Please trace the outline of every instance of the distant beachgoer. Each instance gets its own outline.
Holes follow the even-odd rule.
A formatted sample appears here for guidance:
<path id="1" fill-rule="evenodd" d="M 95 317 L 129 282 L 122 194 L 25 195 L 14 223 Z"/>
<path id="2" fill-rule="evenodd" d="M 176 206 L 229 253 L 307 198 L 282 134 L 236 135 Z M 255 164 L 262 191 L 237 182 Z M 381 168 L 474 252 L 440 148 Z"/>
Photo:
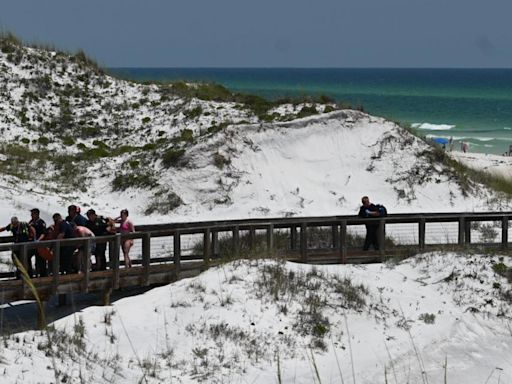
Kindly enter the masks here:
<path id="1" fill-rule="evenodd" d="M 449 138 L 449 151 L 452 151 L 453 149 L 453 138 L 451 135 Z"/>
<path id="2" fill-rule="evenodd" d="M 469 143 L 465 142 L 461 142 L 462 151 L 465 153 L 468 152 L 469 148 Z"/>
<path id="3" fill-rule="evenodd" d="M 115 219 L 115 222 L 120 224 L 118 230 L 121 234 L 135 232 L 134 226 L 132 222 L 128 217 L 129 214 L 127 209 L 122 209 L 119 217 Z M 125 263 L 125 268 L 130 268 L 132 265 L 129 255 L 129 252 L 134 243 L 133 239 L 126 239 L 122 241 L 121 247 L 123 252 Z"/>

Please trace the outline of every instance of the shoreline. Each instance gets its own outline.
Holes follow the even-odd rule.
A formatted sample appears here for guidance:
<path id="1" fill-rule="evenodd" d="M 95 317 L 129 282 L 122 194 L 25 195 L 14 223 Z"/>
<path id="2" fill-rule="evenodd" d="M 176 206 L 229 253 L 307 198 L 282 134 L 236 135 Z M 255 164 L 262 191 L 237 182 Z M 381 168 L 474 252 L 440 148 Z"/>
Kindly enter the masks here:
<path id="1" fill-rule="evenodd" d="M 494 175 L 503 177 L 512 182 L 512 156 L 507 156 L 492 154 L 487 154 L 474 152 L 472 153 L 468 152 L 464 153 L 459 151 L 446 152 L 450 155 L 449 156 L 470 168 L 480 171 L 488 172 Z"/>

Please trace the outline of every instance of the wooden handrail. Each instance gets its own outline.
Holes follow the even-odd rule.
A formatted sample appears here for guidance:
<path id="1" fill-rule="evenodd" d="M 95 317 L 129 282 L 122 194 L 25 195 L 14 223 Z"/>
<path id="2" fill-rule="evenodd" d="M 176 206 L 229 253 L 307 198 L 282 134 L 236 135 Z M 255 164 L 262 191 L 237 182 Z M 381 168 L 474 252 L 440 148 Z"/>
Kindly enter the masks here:
<path id="1" fill-rule="evenodd" d="M 462 212 L 458 213 L 436 213 L 394 214 L 381 218 L 362 218 L 354 216 L 298 217 L 213 221 L 148 225 L 137 225 L 137 232 L 110 235 L 92 238 L 78 238 L 19 243 L 5 242 L 6 236 L 0 240 L 0 251 L 15 251 L 26 268 L 32 251 L 41 246 L 54 248 L 53 277 L 34 279 L 38 288 L 45 294 L 60 294 L 70 292 L 90 292 L 100 289 L 116 289 L 127 286 L 146 286 L 171 281 L 208 267 L 224 256 L 221 252 L 225 247 L 220 243 L 227 233 L 231 237 L 232 253 L 230 257 L 243 257 L 247 249 L 254 250 L 264 246 L 270 254 L 283 254 L 283 243 L 280 237 L 284 229 L 287 236 L 285 258 L 303 262 L 318 261 L 318 257 L 331 257 L 331 261 L 344 263 L 351 262 L 357 254 L 348 244 L 351 228 L 371 223 L 378 224 L 379 252 L 366 254 L 380 260 L 399 247 L 399 243 L 392 249 L 385 249 L 386 227 L 398 224 L 414 224 L 408 230 L 416 242 L 415 247 L 419 250 L 429 249 L 432 245 L 426 243 L 427 224 L 457 223 L 457 244 L 449 243 L 452 247 L 456 245 L 462 247 L 475 246 L 471 240 L 472 222 L 492 222 L 501 228 L 501 241 L 490 245 L 497 245 L 504 249 L 509 247 L 509 222 L 512 218 L 512 212 L 490 212 L 472 213 Z M 60 248 L 64 246 L 83 247 L 82 274 L 59 275 Z M 120 246 L 125 239 L 133 239 L 142 244 L 142 260 L 135 260 L 133 269 L 121 268 Z M 109 268 L 104 271 L 90 271 L 90 247 L 93 242 L 109 244 Z M 6 301 L 30 297 L 22 282 L 13 280 L 0 280 L 7 297 Z M 189 235 L 202 236 L 202 251 L 196 249 L 192 255 L 182 248 L 182 240 Z M 324 228 L 329 239 L 321 249 L 308 246 L 310 239 L 315 233 L 314 227 Z M 151 255 L 154 238 L 172 238 L 172 250 L 165 250 L 157 255 Z M 11 274 L 0 273 L 0 277 L 15 277 Z"/>

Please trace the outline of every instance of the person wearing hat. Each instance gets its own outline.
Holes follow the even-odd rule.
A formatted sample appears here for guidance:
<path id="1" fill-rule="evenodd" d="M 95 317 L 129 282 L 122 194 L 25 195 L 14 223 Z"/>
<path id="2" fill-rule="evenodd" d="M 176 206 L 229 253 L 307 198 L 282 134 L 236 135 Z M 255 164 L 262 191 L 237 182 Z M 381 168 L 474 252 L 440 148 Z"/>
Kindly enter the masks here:
<path id="1" fill-rule="evenodd" d="M 116 233 L 115 225 L 112 219 L 109 219 L 102 216 L 97 215 L 94 209 L 90 209 L 85 213 L 88 219 L 86 223 L 86 227 L 90 229 L 94 234 L 96 236 L 105 236 L 110 235 Z M 94 252 L 96 262 L 93 270 L 106 270 L 106 250 L 107 242 L 97 242 Z"/>
<path id="2" fill-rule="evenodd" d="M 35 240 L 41 240 L 46 233 L 46 224 L 44 220 L 40 218 L 40 211 L 37 207 L 30 210 L 31 216 L 31 220 L 27 223 L 34 228 L 35 232 Z M 42 276 L 40 277 L 48 276 L 47 264 L 45 259 L 40 255 L 37 249 L 34 249 L 32 255 L 35 255 L 36 276 Z"/>
<path id="3" fill-rule="evenodd" d="M 13 239 L 14 243 L 18 243 L 29 242 L 35 238 L 35 229 L 26 222 L 20 222 L 16 216 L 12 216 L 10 224 L 6 226 L 0 228 L 0 232 L 7 231 L 11 231 L 13 235 Z M 29 276 L 32 276 L 32 267 L 30 257 L 28 257 L 28 261 L 27 270 Z M 17 251 L 13 250 L 13 262 L 15 255 L 21 262 L 20 256 Z M 19 279 L 21 275 L 19 271 L 17 271 L 15 276 Z"/>

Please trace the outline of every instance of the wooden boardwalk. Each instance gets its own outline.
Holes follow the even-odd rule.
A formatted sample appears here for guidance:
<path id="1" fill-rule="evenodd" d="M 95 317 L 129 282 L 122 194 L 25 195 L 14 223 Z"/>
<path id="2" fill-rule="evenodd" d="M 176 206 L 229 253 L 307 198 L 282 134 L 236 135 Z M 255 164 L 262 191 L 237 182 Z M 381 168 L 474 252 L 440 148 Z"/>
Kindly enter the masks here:
<path id="1" fill-rule="evenodd" d="M 108 243 L 108 269 L 104 271 L 91 271 L 90 238 L 82 239 L 53 240 L 44 242 L 15 244 L 7 242 L 0 245 L 0 251 L 9 252 L 15 250 L 24 264 L 28 265 L 27 255 L 37 246 L 50 246 L 54 248 L 55 259 L 51 276 L 30 279 L 41 300 L 47 300 L 54 295 L 97 292 L 103 295 L 104 303 L 108 305 L 111 292 L 120 288 L 145 287 L 166 284 L 180 279 L 197 275 L 206 269 L 228 260 L 244 258 L 249 255 L 272 256 L 303 263 L 362 263 L 379 262 L 391 257 L 404 257 L 430 249 L 445 247 L 456 249 L 471 247 L 490 247 L 507 251 L 509 244 L 509 222 L 512 218 L 512 212 L 491 213 L 447 213 L 404 215 L 391 215 L 385 218 L 363 219 L 352 216 L 308 217 L 219 221 L 138 226 L 138 233 L 97 237 L 94 241 Z M 21 300 L 31 300 L 35 297 L 27 282 L 15 278 L 13 273 L 2 273 L 0 281 L 0 303 L 6 303 Z M 63 275 L 58 273 L 61 245 L 86 245 L 83 263 L 86 267 L 82 273 Z M 354 231 L 363 229 L 365 224 L 371 221 L 379 226 L 378 234 L 381 246 L 379 251 L 361 251 L 361 238 L 352 236 Z M 124 268 L 120 259 L 120 245 L 123 238 L 131 238 L 141 243 L 141 258 L 135 261 L 132 268 Z M 486 223 L 499 228 L 493 241 L 472 241 L 477 227 L 476 223 Z M 455 239 L 451 239 L 446 235 L 445 240 L 426 243 L 434 227 L 450 223 L 454 230 Z M 193 236 L 199 243 L 191 250 L 182 246 L 183 239 Z M 407 225 L 406 229 L 396 238 L 392 234 L 395 225 Z M 158 240 L 159 247 L 151 246 Z"/>

